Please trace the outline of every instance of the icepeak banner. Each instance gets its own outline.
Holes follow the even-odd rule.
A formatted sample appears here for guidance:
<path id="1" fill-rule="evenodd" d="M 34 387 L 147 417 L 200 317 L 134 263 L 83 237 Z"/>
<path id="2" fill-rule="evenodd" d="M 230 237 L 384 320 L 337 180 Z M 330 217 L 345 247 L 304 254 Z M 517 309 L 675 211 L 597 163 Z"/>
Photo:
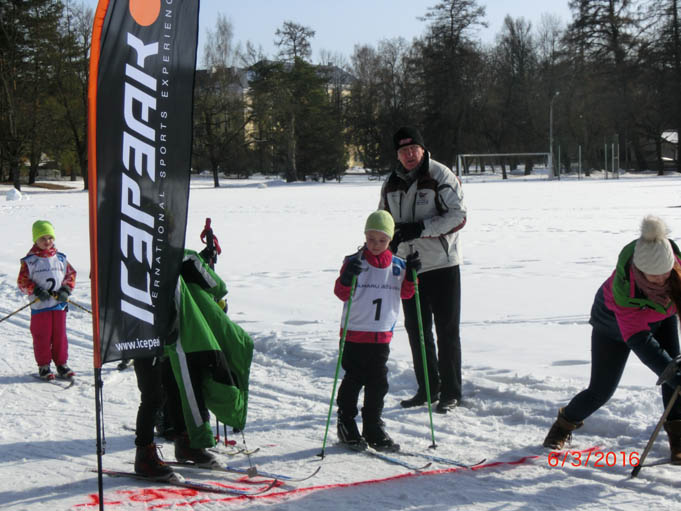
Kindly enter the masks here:
<path id="1" fill-rule="evenodd" d="M 95 16 L 91 51 L 88 118 L 90 211 L 91 269 L 96 368 L 109 361 L 159 355 L 174 322 L 173 300 L 183 254 L 188 200 L 192 134 L 192 107 L 198 26 L 199 0 L 100 0 Z"/>

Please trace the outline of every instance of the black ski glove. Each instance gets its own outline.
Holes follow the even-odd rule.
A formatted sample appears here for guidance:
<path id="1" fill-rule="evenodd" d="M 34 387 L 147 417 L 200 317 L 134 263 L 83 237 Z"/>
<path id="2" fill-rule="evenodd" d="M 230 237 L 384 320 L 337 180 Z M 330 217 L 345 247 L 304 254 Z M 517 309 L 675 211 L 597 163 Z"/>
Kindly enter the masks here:
<path id="1" fill-rule="evenodd" d="M 681 373 L 677 371 L 675 375 L 667 380 L 665 383 L 666 383 L 672 388 L 676 389 L 676 387 L 681 386 Z"/>
<path id="2" fill-rule="evenodd" d="M 401 242 L 407 242 L 414 239 L 419 238 L 424 229 L 424 225 L 422 221 L 417 222 L 400 224 L 396 225 L 396 230 Z"/>
<path id="3" fill-rule="evenodd" d="M 650 368 L 656 375 L 661 376 L 669 365 L 673 360 L 665 349 L 664 349 L 650 332 L 643 331 L 635 334 L 627 340 L 627 344 L 630 348 L 646 366 Z M 681 378 L 673 377 L 665 382 L 670 388 L 675 389 L 681 382 Z"/>
<path id="4" fill-rule="evenodd" d="M 421 269 L 422 265 L 420 260 L 418 251 L 417 251 L 407 256 L 406 261 L 406 277 L 408 281 L 413 282 L 414 271 L 418 272 Z"/>
<path id="5" fill-rule="evenodd" d="M 681 385 L 681 355 L 677 355 L 672 361 L 668 363 L 666 368 L 664 370 L 659 376 L 657 383 L 659 385 L 666 383 L 672 388 L 675 389 Z"/>
<path id="6" fill-rule="evenodd" d="M 40 301 L 47 301 L 50 299 L 50 295 L 47 290 L 44 289 L 38 286 L 35 286 L 33 293 L 39 300 Z"/>
<path id="7" fill-rule="evenodd" d="M 347 287 L 351 286 L 353 276 L 356 276 L 360 274 L 362 269 L 362 264 L 359 257 L 352 257 L 347 263 L 340 277 L 340 283 Z"/>
<path id="8" fill-rule="evenodd" d="M 55 295 L 55 299 L 59 302 L 67 302 L 71 293 L 71 289 L 66 286 L 62 286 L 56 293 Z"/>

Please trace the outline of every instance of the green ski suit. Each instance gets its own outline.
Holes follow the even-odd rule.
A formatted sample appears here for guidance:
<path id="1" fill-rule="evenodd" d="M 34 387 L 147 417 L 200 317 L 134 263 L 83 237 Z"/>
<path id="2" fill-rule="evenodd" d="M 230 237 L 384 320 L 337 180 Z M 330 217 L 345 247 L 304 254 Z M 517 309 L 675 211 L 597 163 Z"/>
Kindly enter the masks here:
<path id="1" fill-rule="evenodd" d="M 242 328 L 230 320 L 217 302 L 227 293 L 226 284 L 205 262 L 195 251 L 185 250 L 182 270 L 175 293 L 175 303 L 178 313 L 177 336 L 172 343 L 166 343 L 165 354 L 169 357 L 182 402 L 183 415 L 192 447 L 203 448 L 215 446 L 215 441 L 209 422 L 203 418 L 195 389 L 199 388 L 208 409 L 222 422 L 241 431 L 246 425 L 249 376 L 253 350 L 253 341 Z"/>

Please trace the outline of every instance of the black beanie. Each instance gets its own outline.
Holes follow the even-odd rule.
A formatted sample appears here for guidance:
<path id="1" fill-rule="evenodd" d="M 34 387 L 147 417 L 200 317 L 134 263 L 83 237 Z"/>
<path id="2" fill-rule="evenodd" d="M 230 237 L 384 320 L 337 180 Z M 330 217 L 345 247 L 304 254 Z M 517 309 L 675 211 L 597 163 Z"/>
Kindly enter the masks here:
<path id="1" fill-rule="evenodd" d="M 397 152 L 401 147 L 413 144 L 420 145 L 425 151 L 425 145 L 421 134 L 417 128 L 410 126 L 403 126 L 393 136 L 394 145 Z"/>

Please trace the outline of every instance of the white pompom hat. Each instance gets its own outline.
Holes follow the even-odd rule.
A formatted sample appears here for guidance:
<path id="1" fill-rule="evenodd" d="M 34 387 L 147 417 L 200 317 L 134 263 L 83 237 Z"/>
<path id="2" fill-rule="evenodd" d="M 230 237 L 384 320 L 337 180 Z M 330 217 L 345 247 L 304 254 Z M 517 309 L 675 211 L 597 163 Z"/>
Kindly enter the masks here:
<path id="1" fill-rule="evenodd" d="M 638 269 L 643 272 L 650 275 L 661 275 L 667 273 L 673 268 L 675 260 L 673 250 L 667 236 L 669 229 L 661 218 L 650 215 L 644 218 L 641 224 L 641 235 L 635 246 L 633 258 L 633 262 Z"/>

